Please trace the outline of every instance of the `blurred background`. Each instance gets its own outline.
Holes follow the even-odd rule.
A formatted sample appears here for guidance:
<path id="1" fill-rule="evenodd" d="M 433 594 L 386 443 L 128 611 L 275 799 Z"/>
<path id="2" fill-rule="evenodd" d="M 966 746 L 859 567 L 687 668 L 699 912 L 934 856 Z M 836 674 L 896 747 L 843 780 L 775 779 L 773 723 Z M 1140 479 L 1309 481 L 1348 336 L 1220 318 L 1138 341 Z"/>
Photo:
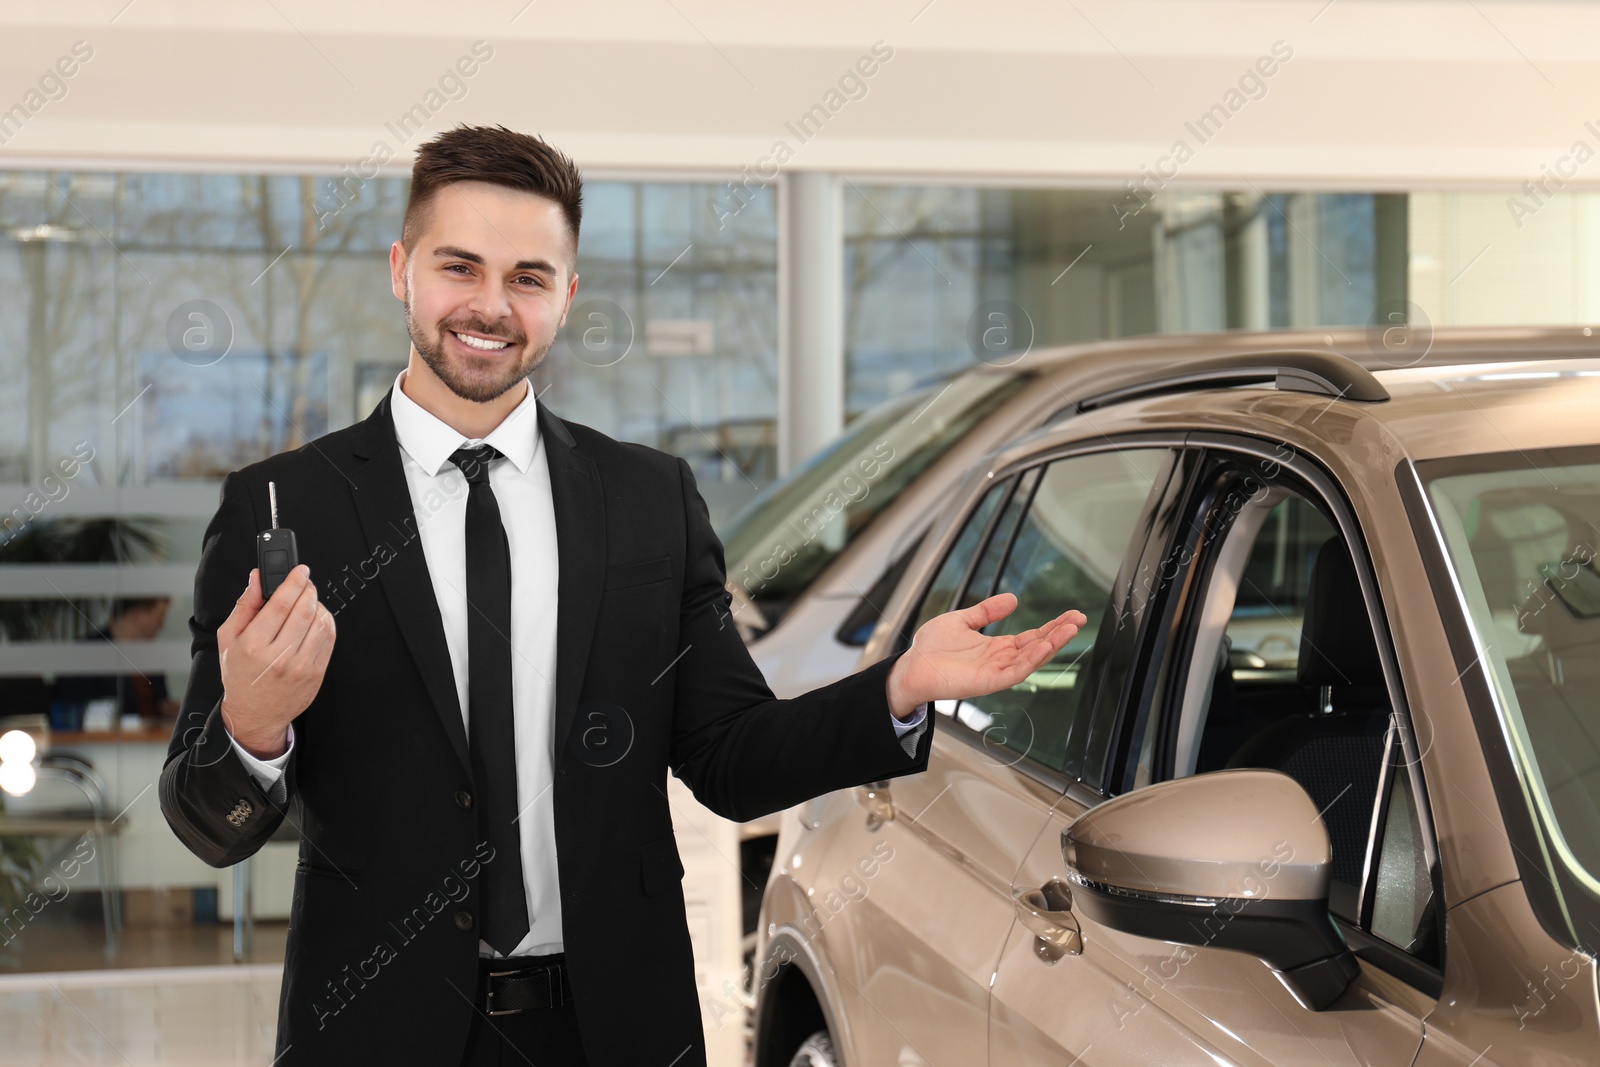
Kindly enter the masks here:
<path id="1" fill-rule="evenodd" d="M 295 851 L 292 833 L 243 870 L 212 871 L 171 837 L 152 793 L 187 678 L 194 566 L 225 473 L 366 417 L 406 360 L 409 340 L 386 274 L 416 143 L 464 121 L 539 133 L 575 158 L 587 177 L 579 292 L 563 336 L 533 379 L 541 401 L 563 417 L 687 458 L 721 530 L 871 409 L 1004 352 L 1105 338 L 1284 327 L 1588 324 L 1600 317 L 1600 11 L 1588 3 L 1312 0 L 736 4 L 710 0 L 437 4 L 88 0 L 0 5 L 0 715 L 28 737 L 0 747 L 0 1032 L 0 1062 L 267 1062 Z M 733 1057 L 739 1028 L 740 832 L 704 821 L 679 794 L 680 844 L 702 894 L 690 901 L 709 1034 Z M 200 1003 L 218 1029 L 181 1039 L 164 1012 Z"/>

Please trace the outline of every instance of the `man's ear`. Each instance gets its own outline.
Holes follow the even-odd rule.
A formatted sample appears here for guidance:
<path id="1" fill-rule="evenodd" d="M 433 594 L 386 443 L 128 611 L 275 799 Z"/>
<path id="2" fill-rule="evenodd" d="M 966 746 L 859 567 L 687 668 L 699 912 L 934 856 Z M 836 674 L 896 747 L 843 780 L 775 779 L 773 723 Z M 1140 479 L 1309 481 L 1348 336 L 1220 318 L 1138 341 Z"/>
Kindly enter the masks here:
<path id="1" fill-rule="evenodd" d="M 404 302 L 406 291 L 406 280 L 405 276 L 408 264 L 408 257 L 401 241 L 395 240 L 391 246 L 389 260 L 391 271 L 391 283 L 392 291 L 396 298 Z"/>
<path id="2" fill-rule="evenodd" d="M 558 330 L 564 327 L 569 313 L 574 301 L 578 286 L 579 278 L 578 274 L 573 273 L 569 286 L 567 294 L 566 303 L 562 313 L 561 319 L 558 325 Z"/>

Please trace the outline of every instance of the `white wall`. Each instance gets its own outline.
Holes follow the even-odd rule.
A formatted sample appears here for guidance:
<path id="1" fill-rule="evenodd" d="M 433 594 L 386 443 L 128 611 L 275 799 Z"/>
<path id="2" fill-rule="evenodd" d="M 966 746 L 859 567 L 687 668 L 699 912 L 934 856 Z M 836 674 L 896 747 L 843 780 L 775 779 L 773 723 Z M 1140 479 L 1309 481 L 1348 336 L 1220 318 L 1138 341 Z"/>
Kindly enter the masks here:
<path id="1" fill-rule="evenodd" d="M 88 0 L 79 3 L 9 2 L 0 9 L 0 112 L 12 107 L 78 39 L 94 50 L 58 100 L 47 101 L 0 146 L 0 165 L 333 168 L 370 158 L 378 140 L 401 159 L 421 137 L 398 137 L 384 125 L 424 98 L 479 38 L 493 51 L 454 101 L 440 95 L 432 127 L 486 121 L 547 134 L 588 168 L 611 170 L 738 170 L 787 141 L 795 168 L 958 178 L 1041 179 L 1120 184 L 1185 140 L 1194 151 L 1177 181 L 1364 188 L 1521 184 L 1568 148 L 1600 114 L 1600 69 L 1593 60 L 1600 8 L 1577 2 L 1238 0 L 1205 4 L 1164 0 L 970 3 L 948 0 L 758 4 L 705 0 L 622 0 L 576 4 L 520 0 L 458 4 L 386 2 L 223 4 L 205 0 Z M 839 96 L 821 134 L 803 143 L 783 125 L 814 105 L 880 39 L 892 51 L 853 101 Z M 1240 95 L 1221 132 L 1203 144 L 1184 125 L 1218 102 L 1277 40 L 1292 50 L 1253 100 Z"/>

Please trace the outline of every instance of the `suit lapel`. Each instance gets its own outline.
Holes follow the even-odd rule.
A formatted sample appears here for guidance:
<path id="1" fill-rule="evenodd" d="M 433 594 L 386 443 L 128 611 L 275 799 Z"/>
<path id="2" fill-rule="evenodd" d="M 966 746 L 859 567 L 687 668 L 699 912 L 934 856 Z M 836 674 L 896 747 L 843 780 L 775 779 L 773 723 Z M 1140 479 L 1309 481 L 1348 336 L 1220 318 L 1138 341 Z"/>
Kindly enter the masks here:
<path id="1" fill-rule="evenodd" d="M 387 599 L 443 727 L 463 767 L 471 775 L 471 765 L 466 732 L 455 686 L 453 669 L 403 467 L 391 410 L 391 396 L 386 393 L 357 436 L 354 453 L 363 462 L 355 469 L 353 497 L 372 559 L 383 561 L 377 569 Z"/>
<path id="2" fill-rule="evenodd" d="M 353 470 L 354 503 L 373 560 L 387 560 L 378 567 L 381 584 L 438 716 L 463 768 L 470 774 L 471 761 L 449 653 L 405 477 L 392 416 L 390 394 L 386 394 L 357 434 L 353 451 L 360 463 Z M 541 403 L 536 403 L 543 451 L 548 465 L 557 538 L 558 581 L 556 691 L 553 712 L 554 752 L 560 754 L 575 716 L 596 622 L 606 560 L 604 512 L 599 474 L 594 461 L 578 450 L 567 426 Z"/>
<path id="3" fill-rule="evenodd" d="M 553 712 L 554 755 L 558 764 L 576 713 L 596 623 L 606 561 L 605 516 L 599 472 L 593 460 L 578 449 L 568 427 L 541 403 L 537 404 L 542 446 L 548 463 L 557 539 L 558 563 L 556 696 Z"/>

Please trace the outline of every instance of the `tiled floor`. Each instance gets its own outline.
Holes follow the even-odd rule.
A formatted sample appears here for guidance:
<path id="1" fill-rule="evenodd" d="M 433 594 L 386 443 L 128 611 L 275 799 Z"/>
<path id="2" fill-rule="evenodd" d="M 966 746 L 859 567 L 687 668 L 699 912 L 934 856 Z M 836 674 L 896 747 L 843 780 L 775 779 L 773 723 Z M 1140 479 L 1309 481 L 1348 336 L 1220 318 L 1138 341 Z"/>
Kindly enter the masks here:
<path id="1" fill-rule="evenodd" d="M 50 909 L 5 943 L 0 954 L 0 1067 L 59 1067 L 63 1065 L 96 1064 L 224 1067 L 235 1064 L 263 1067 L 272 1061 L 279 987 L 287 923 L 258 922 L 249 962 L 233 964 L 231 926 L 216 923 L 176 926 L 130 925 L 121 932 L 117 953 L 107 958 L 103 928 L 94 909 Z"/>
<path id="2" fill-rule="evenodd" d="M 236 1064 L 260 1067 L 272 1061 L 281 963 L 7 975 L 0 980 L 0 1067 L 53 1067 L 82 1064 L 120 1064 L 132 1067 L 223 1067 Z"/>

